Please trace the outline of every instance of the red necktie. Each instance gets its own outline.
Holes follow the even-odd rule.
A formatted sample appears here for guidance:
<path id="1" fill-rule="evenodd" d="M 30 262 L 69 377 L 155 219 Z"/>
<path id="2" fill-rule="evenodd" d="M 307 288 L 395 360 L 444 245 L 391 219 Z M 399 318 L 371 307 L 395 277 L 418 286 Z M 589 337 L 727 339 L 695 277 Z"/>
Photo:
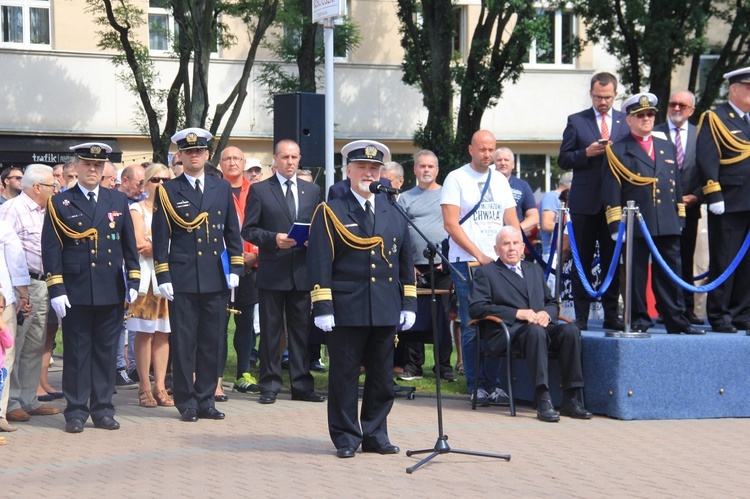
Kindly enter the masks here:
<path id="1" fill-rule="evenodd" d="M 602 139 L 607 140 L 609 140 L 610 136 L 610 134 L 606 119 L 607 114 L 602 112 L 601 116 L 602 120 L 601 125 L 601 135 Z"/>

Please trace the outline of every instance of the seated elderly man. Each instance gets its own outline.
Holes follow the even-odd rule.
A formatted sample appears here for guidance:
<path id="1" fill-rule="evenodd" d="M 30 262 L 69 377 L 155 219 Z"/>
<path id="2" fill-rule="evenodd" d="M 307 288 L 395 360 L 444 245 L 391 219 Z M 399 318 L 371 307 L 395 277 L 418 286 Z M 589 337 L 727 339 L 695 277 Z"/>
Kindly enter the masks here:
<path id="1" fill-rule="evenodd" d="M 538 419 L 547 422 L 558 422 L 560 414 L 579 419 L 588 419 L 592 416 L 576 398 L 576 392 L 584 386 L 581 363 L 581 332 L 575 324 L 558 323 L 558 306 L 545 283 L 542 268 L 534 263 L 523 261 L 524 245 L 520 231 L 512 226 L 503 226 L 497 234 L 494 249 L 499 258 L 495 262 L 484 265 L 475 270 L 469 297 L 469 312 L 472 319 L 492 315 L 501 318 L 509 328 L 512 349 L 520 353 L 527 361 L 535 386 Z M 559 359 L 564 392 L 563 402 L 559 413 L 554 410 L 549 391 L 548 376 L 548 351 L 557 352 Z"/>

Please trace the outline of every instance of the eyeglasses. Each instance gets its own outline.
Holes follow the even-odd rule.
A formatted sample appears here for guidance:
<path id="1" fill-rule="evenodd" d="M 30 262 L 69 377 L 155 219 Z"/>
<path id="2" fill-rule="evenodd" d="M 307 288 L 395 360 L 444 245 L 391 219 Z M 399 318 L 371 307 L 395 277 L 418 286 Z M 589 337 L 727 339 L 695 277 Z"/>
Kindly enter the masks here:
<path id="1" fill-rule="evenodd" d="M 242 157 L 226 157 L 228 158 L 223 158 L 219 161 L 224 162 L 233 162 L 238 163 L 244 160 L 246 158 Z"/>
<path id="2" fill-rule="evenodd" d="M 10 176 L 6 177 L 7 179 L 18 180 L 22 180 L 23 178 L 23 176 L 19 176 L 13 175 L 15 176 Z"/>
<path id="3" fill-rule="evenodd" d="M 40 183 L 36 184 L 39 185 L 50 188 L 54 190 L 54 189 L 58 188 L 57 184 L 51 184 Z"/>
<path id="4" fill-rule="evenodd" d="M 652 111 L 647 111 L 649 112 L 640 112 L 636 114 L 632 115 L 639 119 L 650 118 L 654 118 L 656 113 Z"/>
<path id="5" fill-rule="evenodd" d="M 668 107 L 672 108 L 687 109 L 691 107 L 693 105 L 674 102 L 668 102 Z"/>
<path id="6" fill-rule="evenodd" d="M 108 176 L 104 175 L 103 177 L 102 175 L 102 181 L 108 180 L 109 179 L 113 179 L 117 177 L 115 176 Z"/>
<path id="7" fill-rule="evenodd" d="M 609 101 L 613 100 L 615 96 L 608 96 L 592 95 L 592 97 L 594 100 L 601 101 Z"/>
<path id="8" fill-rule="evenodd" d="M 161 182 L 165 182 L 170 180 L 170 178 L 168 177 L 153 177 L 149 179 L 150 182 L 156 184 Z"/>

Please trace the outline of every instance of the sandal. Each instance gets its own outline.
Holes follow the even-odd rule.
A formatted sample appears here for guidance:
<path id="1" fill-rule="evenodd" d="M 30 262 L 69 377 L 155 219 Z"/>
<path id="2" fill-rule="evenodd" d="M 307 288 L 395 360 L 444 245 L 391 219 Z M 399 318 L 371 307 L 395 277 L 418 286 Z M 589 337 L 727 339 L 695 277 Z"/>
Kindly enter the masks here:
<path id="1" fill-rule="evenodd" d="M 464 366 L 462 362 L 458 362 L 455 368 L 455 370 L 456 374 L 460 375 L 464 375 L 466 374 L 465 371 Z"/>
<path id="2" fill-rule="evenodd" d="M 154 401 L 160 406 L 174 406 L 174 402 L 171 396 L 167 392 L 165 389 L 159 390 L 153 389 L 153 396 L 156 400 Z"/>
<path id="3" fill-rule="evenodd" d="M 138 395 L 139 397 L 139 402 L 140 406 L 150 408 L 157 407 L 157 402 L 152 395 L 151 390 L 141 390 Z"/>

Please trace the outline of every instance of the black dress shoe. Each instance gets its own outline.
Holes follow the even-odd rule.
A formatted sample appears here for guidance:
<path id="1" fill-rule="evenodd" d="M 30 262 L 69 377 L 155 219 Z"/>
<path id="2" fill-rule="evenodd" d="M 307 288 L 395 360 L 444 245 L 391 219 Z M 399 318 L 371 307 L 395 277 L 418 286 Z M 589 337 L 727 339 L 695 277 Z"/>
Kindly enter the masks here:
<path id="1" fill-rule="evenodd" d="M 397 454 L 401 451 L 399 447 L 391 444 L 386 444 L 378 447 L 371 448 L 367 448 L 363 446 L 363 452 L 372 453 L 377 453 L 382 455 L 393 454 Z"/>
<path id="2" fill-rule="evenodd" d="M 94 427 L 109 430 L 117 430 L 120 428 L 120 424 L 113 418 L 108 416 L 104 416 L 101 420 L 94 422 Z"/>
<path id="3" fill-rule="evenodd" d="M 228 396 L 225 394 L 214 395 L 214 400 L 217 402 L 227 402 L 228 400 Z"/>
<path id="4" fill-rule="evenodd" d="M 624 322 L 618 319 L 613 319 L 615 320 L 605 320 L 603 323 L 603 328 L 606 329 L 610 329 L 616 331 L 623 331 L 624 329 Z"/>
<path id="5" fill-rule="evenodd" d="M 705 331 L 703 330 L 690 325 L 682 331 L 681 331 L 674 332 L 670 331 L 669 334 L 678 334 L 699 335 L 705 335 Z"/>
<path id="6" fill-rule="evenodd" d="M 734 322 L 733 325 L 737 330 L 744 331 L 750 331 L 750 322 Z"/>
<path id="7" fill-rule="evenodd" d="M 593 416 L 593 414 L 586 410 L 584 406 L 575 398 L 573 398 L 565 402 L 564 402 L 560 408 L 559 414 L 565 416 L 577 419 L 591 419 Z"/>
<path id="8" fill-rule="evenodd" d="M 219 411 L 213 407 L 209 407 L 205 409 L 198 412 L 198 417 L 202 419 L 206 419 L 221 420 L 225 419 L 225 414 Z"/>
<path id="9" fill-rule="evenodd" d="M 337 449 L 336 454 L 338 458 L 350 458 L 355 457 L 355 449 L 350 447 L 344 447 Z"/>
<path id="10" fill-rule="evenodd" d="M 311 362 L 310 365 L 310 369 L 311 371 L 320 372 L 325 372 L 327 371 L 327 367 L 318 360 L 317 361 Z"/>
<path id="11" fill-rule="evenodd" d="M 296 401 L 317 402 L 322 402 L 326 400 L 325 397 L 313 391 L 309 391 L 299 394 L 292 394 L 292 400 Z"/>
<path id="12" fill-rule="evenodd" d="M 685 317 L 691 324 L 696 325 L 703 325 L 705 324 L 703 320 L 699 318 L 691 311 L 685 313 Z"/>
<path id="13" fill-rule="evenodd" d="M 84 428 L 84 421 L 79 418 L 72 418 L 66 422 L 65 431 L 69 433 L 79 433 L 83 432 Z"/>
<path id="14" fill-rule="evenodd" d="M 631 331 L 634 332 L 647 332 L 651 325 L 640 323 L 639 324 L 631 325 Z"/>
<path id="15" fill-rule="evenodd" d="M 732 324 L 724 323 L 720 323 L 722 324 L 717 324 L 713 326 L 712 327 L 712 332 L 719 333 L 735 333 L 737 332 L 737 328 L 735 328 Z"/>
<path id="16" fill-rule="evenodd" d="M 259 403 L 264 404 L 272 404 L 276 402 L 276 395 L 275 393 L 271 391 L 266 391 L 268 392 L 262 392 L 258 400 Z"/>
<path id="17" fill-rule="evenodd" d="M 537 417 L 540 421 L 547 422 L 559 422 L 559 416 L 558 412 L 554 410 L 554 407 L 550 399 L 541 399 L 538 404 L 537 413 Z"/>
<path id="18" fill-rule="evenodd" d="M 197 422 L 198 420 L 198 413 L 197 409 L 191 408 L 189 408 L 184 411 L 181 415 L 181 420 L 187 422 Z"/>

